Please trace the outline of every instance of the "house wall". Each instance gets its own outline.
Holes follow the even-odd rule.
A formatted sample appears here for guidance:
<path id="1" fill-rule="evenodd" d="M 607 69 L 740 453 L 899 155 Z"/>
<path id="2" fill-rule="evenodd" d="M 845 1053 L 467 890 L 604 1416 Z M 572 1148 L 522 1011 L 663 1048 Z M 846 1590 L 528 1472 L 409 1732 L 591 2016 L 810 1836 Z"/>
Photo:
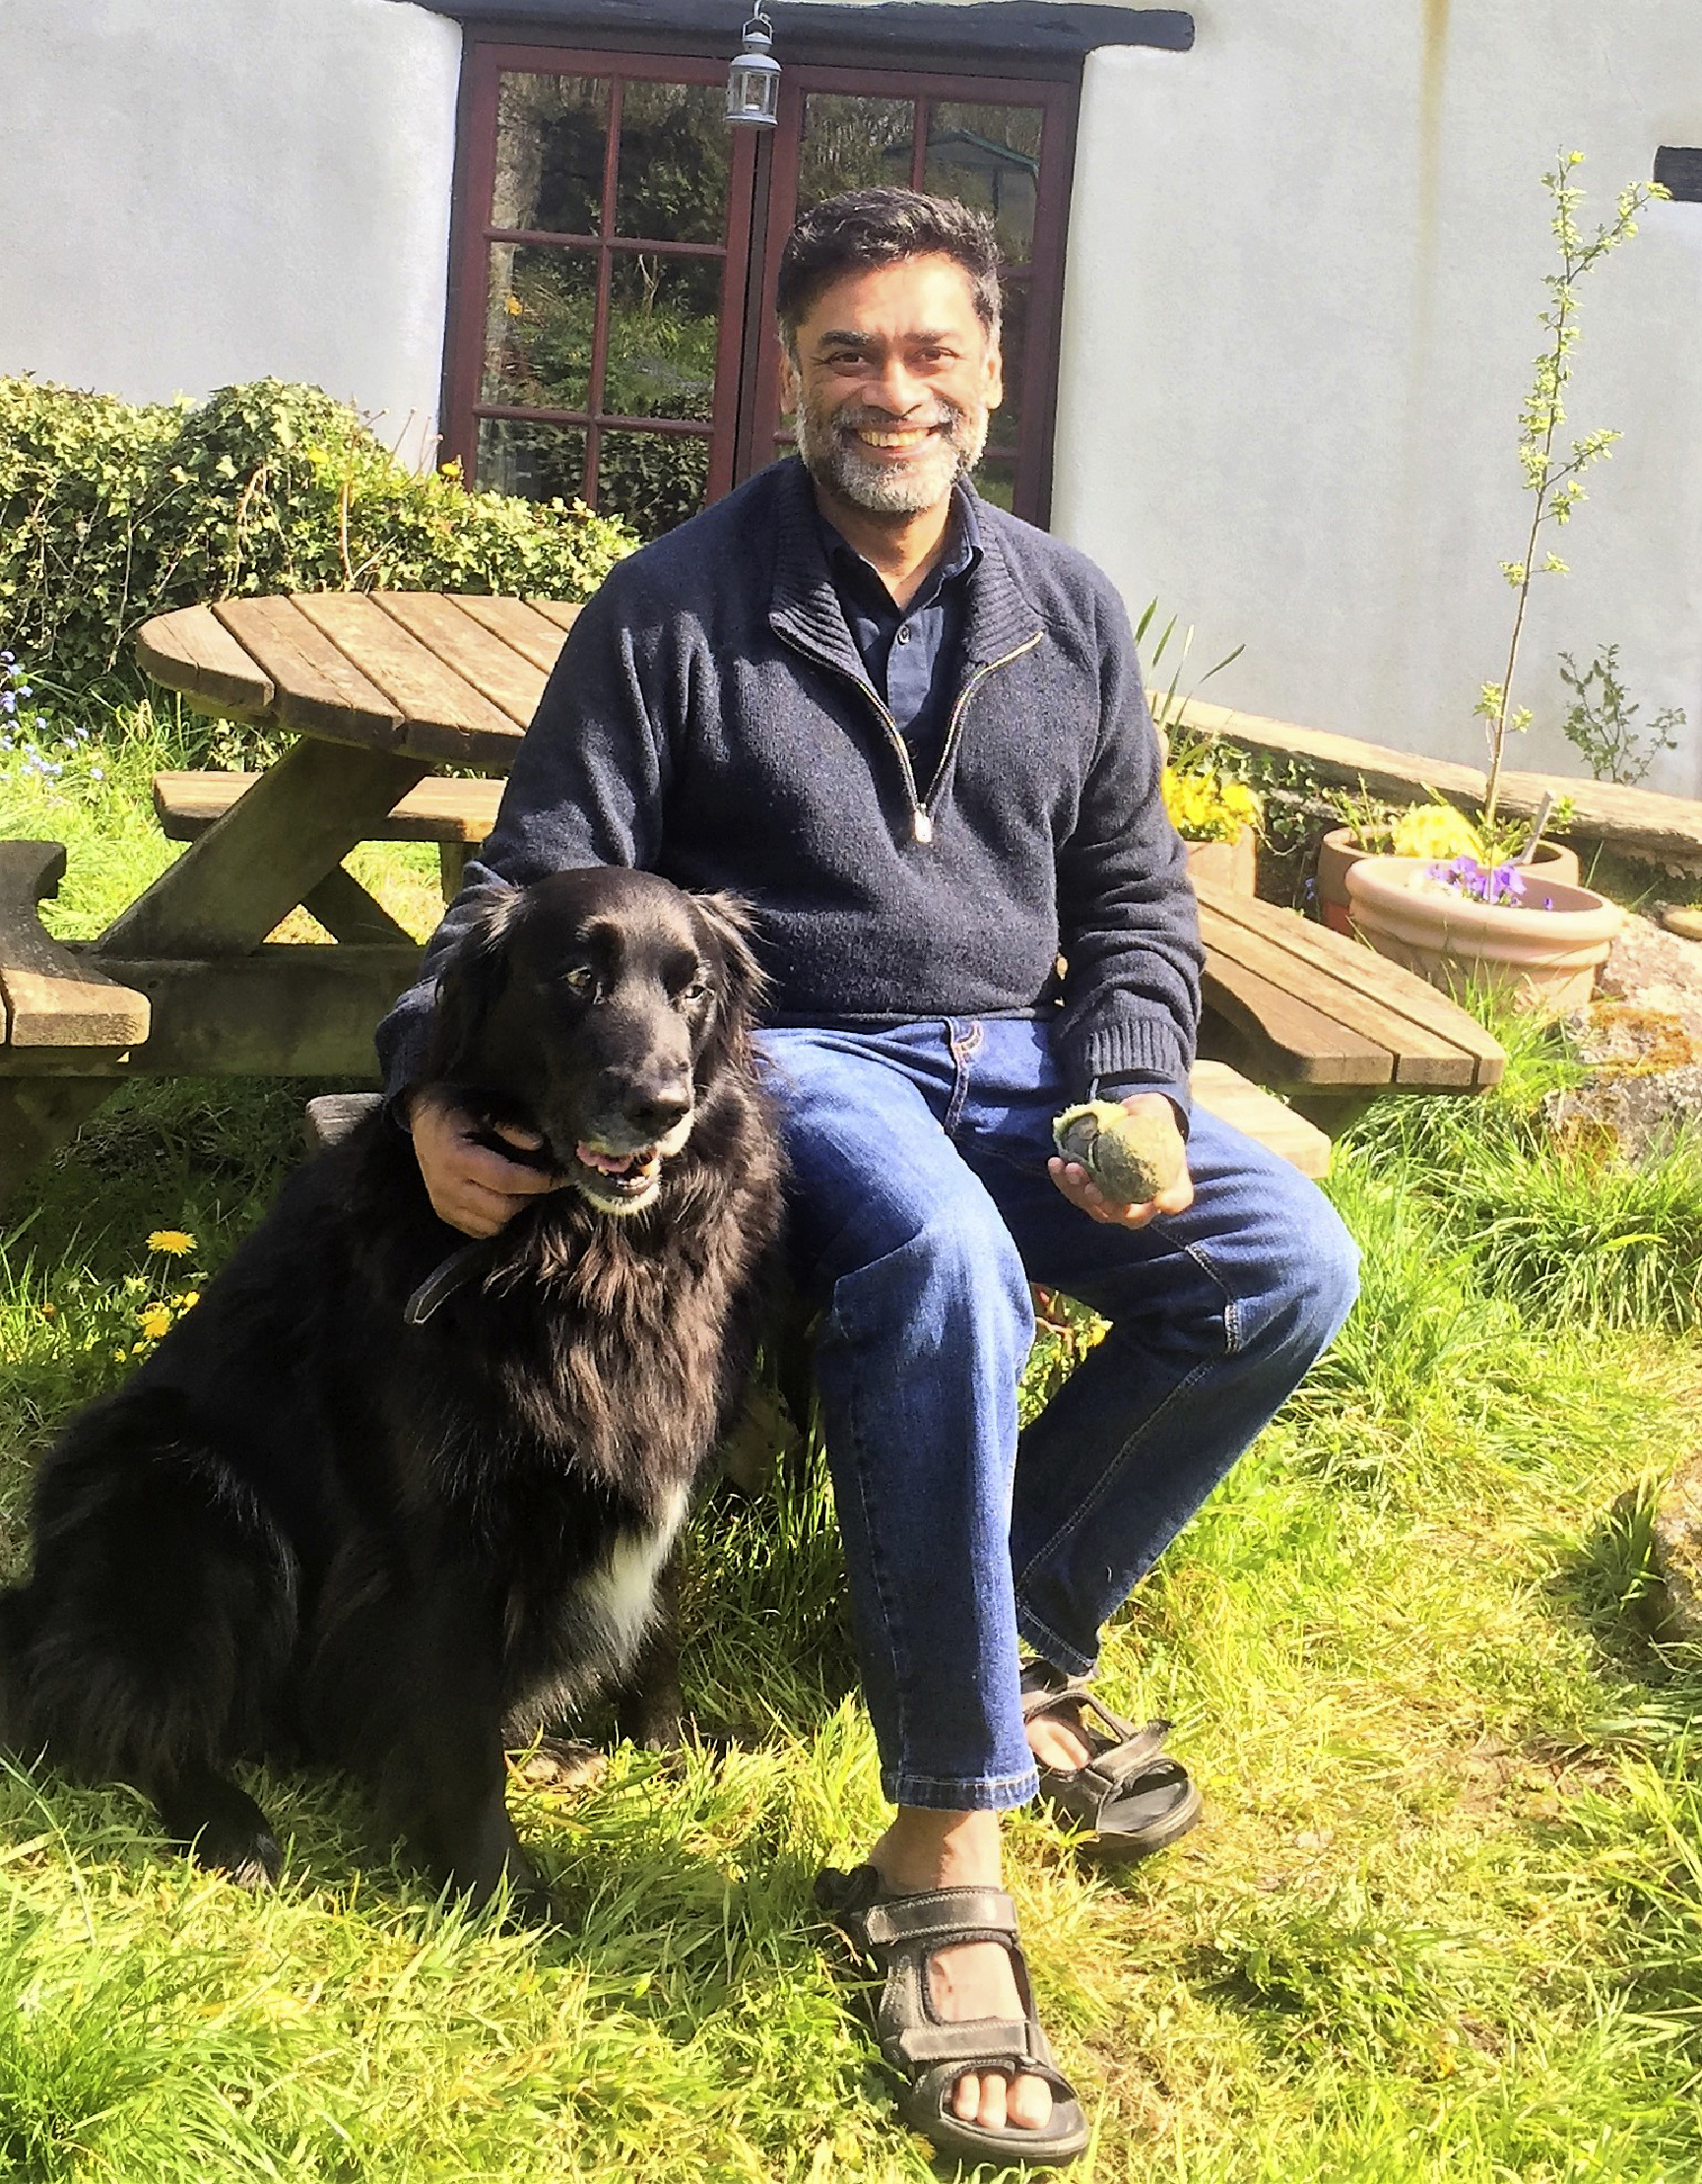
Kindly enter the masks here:
<path id="1" fill-rule="evenodd" d="M 437 14 L 387 0 L 6 0 L 0 18 L 0 368 L 149 401 L 265 375 L 312 382 L 382 417 L 385 436 L 417 454 L 434 428 L 440 382 L 460 30 Z"/>
<path id="2" fill-rule="evenodd" d="M 1198 42 L 1189 54 L 1103 48 L 1086 59 L 1071 238 L 1053 526 L 1105 563 L 1135 606 L 1153 596 L 1196 627 L 1197 669 L 1244 642 L 1245 654 L 1209 686 L 1211 699 L 1424 752 L 1481 762 L 1478 687 L 1502 674 L 1515 603 L 1497 564 L 1522 556 L 1531 506 L 1517 461 L 1518 415 L 1541 339 L 1542 278 L 1554 265 L 1541 174 L 1561 145 L 1584 151 L 1585 221 L 1606 217 L 1619 187 L 1650 174 L 1659 144 L 1702 144 L 1702 9 L 1666 0 L 1197 0 Z M 1628 692 L 1648 720 L 1665 704 L 1687 710 L 1688 734 L 1649 783 L 1688 795 L 1702 790 L 1702 204 L 1652 205 L 1636 235 L 1584 283 L 1567 432 L 1614 426 L 1624 437 L 1588 479 L 1589 499 L 1550 541 L 1572 571 L 1536 583 L 1515 695 L 1538 714 L 1512 763 L 1584 772 L 1558 728 L 1566 706 L 1555 658 L 1618 641 Z"/>

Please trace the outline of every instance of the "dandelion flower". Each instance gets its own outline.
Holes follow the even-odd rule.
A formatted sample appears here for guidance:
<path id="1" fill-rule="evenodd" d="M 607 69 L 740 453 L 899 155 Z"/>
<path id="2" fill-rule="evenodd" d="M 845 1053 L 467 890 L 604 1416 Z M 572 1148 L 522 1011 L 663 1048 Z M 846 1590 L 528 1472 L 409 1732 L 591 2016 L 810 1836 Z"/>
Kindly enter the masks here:
<path id="1" fill-rule="evenodd" d="M 165 1305 L 151 1305 L 138 1315 L 138 1321 L 146 1338 L 152 1341 L 159 1341 L 169 1328 L 172 1322 L 171 1311 Z"/>
<path id="2" fill-rule="evenodd" d="M 200 1294 L 197 1290 L 191 1289 L 176 1296 L 172 1301 L 179 1311 L 186 1311 L 195 1307 L 200 1302 Z"/>
<path id="3" fill-rule="evenodd" d="M 197 1249 L 194 1236 L 180 1230 L 162 1229 L 150 1233 L 147 1239 L 147 1250 L 174 1256 L 184 1255 Z"/>

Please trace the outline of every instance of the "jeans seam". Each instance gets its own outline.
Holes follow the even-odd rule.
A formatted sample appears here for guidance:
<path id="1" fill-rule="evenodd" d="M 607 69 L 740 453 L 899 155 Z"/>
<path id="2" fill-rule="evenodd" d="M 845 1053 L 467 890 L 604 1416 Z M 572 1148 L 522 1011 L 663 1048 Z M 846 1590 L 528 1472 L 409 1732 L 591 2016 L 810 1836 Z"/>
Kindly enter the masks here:
<path id="1" fill-rule="evenodd" d="M 846 1404 L 846 1418 L 864 1536 L 867 1546 L 867 1564 L 875 1594 L 875 1604 L 894 1670 L 892 1693 L 895 1715 L 894 1731 L 898 1750 L 904 1752 L 909 1745 L 907 1689 L 912 1672 L 908 1649 L 902 1638 L 902 1624 L 893 1614 L 891 1588 L 884 1574 L 868 1497 L 864 1438 L 855 1396 Z M 844 1339 L 851 1332 L 845 1316 L 836 1305 L 827 1321 Z"/>
<path id="2" fill-rule="evenodd" d="M 1126 1468 L 1139 1443 L 1146 1439 L 1179 1397 L 1186 1395 L 1200 1377 L 1219 1369 L 1222 1360 L 1203 1359 L 1170 1392 L 1122 1446 L 1111 1463 L 1106 1466 L 1094 1488 L 1070 1518 L 1038 1549 L 1014 1581 L 1018 1595 L 1032 1572 L 1073 1538 L 1086 1519 L 1095 1510 Z M 1131 1584 L 1141 1581 L 1138 1575 Z"/>

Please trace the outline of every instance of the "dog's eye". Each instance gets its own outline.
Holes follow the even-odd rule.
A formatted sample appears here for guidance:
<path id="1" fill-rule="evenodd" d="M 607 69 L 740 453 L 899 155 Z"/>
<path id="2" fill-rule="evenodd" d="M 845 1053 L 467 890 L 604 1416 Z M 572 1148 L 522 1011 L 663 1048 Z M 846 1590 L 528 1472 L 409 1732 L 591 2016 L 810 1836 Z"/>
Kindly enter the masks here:
<path id="1" fill-rule="evenodd" d="M 562 982 L 570 992 L 580 996 L 589 996 L 595 993 L 597 986 L 596 973 L 589 965 L 577 965 L 563 972 Z"/>
<path id="2" fill-rule="evenodd" d="M 706 980 L 699 978 L 693 980 L 679 993 L 677 999 L 679 1004 L 687 1007 L 694 1006 L 709 998 L 712 990 Z"/>

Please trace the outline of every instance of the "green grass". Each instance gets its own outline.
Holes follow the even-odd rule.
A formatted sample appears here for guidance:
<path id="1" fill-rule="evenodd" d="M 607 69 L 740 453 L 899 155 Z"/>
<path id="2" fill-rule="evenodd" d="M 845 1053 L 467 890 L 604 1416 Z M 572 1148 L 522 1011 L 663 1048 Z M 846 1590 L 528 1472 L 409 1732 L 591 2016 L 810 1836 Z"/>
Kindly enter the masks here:
<path id="1" fill-rule="evenodd" d="M 1078 2175 L 1100 2184 L 1684 2184 L 1702 2172 L 1702 1786 L 1691 1737 L 1702 1663 L 1654 1640 L 1647 1620 L 1651 1483 L 1690 1441 L 1697 1412 L 1698 1165 L 1687 1147 L 1633 1181 L 1551 1154 L 1532 1121 L 1535 1099 L 1565 1063 L 1522 1033 L 1503 1097 L 1383 1103 L 1351 1136 L 1331 1188 L 1365 1251 L 1365 1298 L 1336 1349 L 1146 1586 L 1112 1636 L 1105 1682 L 1113 1705 L 1171 1715 L 1210 1799 L 1208 1826 L 1147 1868 L 1096 1878 L 1030 1813 L 1011 1825 L 1012 1866 L 1046 2020 L 1099 2128 Z M 571 1912 L 562 1932 L 516 1937 L 430 1899 L 335 1781 L 290 1774 L 259 1786 L 289 1852 L 283 1888 L 256 1901 L 165 1855 L 135 1796 L 0 1773 L 0 2171 L 26 2179 L 733 2179 L 927 2178 L 927 2154 L 893 2126 L 853 1992 L 809 1907 L 816 1867 L 855 1857 L 882 1823 L 874 1746 L 855 1690 L 837 1550 L 820 1463 L 801 1463 L 760 1501 L 717 1494 L 695 1521 L 686 1592 L 687 1692 L 702 1737 L 677 1764 L 619 1748 L 599 1785 L 565 1795 L 515 1786 L 518 1823 Z M 143 1303 L 218 1266 L 295 1150 L 302 1086 L 140 1086 L 111 1101 L 17 1212 L 0 1265 L 0 1498 L 13 1550 L 31 1459 L 72 1403 L 122 1377 Z M 86 810 L 0 779 L 3 823 L 74 842 L 64 916 L 92 931 L 163 854 L 134 807 L 160 737 L 132 720 L 135 748 Z M 153 1228 L 191 1230 L 197 1253 L 168 1263 L 144 1249 Z M 411 860 L 378 861 L 398 899 L 430 878 Z"/>

